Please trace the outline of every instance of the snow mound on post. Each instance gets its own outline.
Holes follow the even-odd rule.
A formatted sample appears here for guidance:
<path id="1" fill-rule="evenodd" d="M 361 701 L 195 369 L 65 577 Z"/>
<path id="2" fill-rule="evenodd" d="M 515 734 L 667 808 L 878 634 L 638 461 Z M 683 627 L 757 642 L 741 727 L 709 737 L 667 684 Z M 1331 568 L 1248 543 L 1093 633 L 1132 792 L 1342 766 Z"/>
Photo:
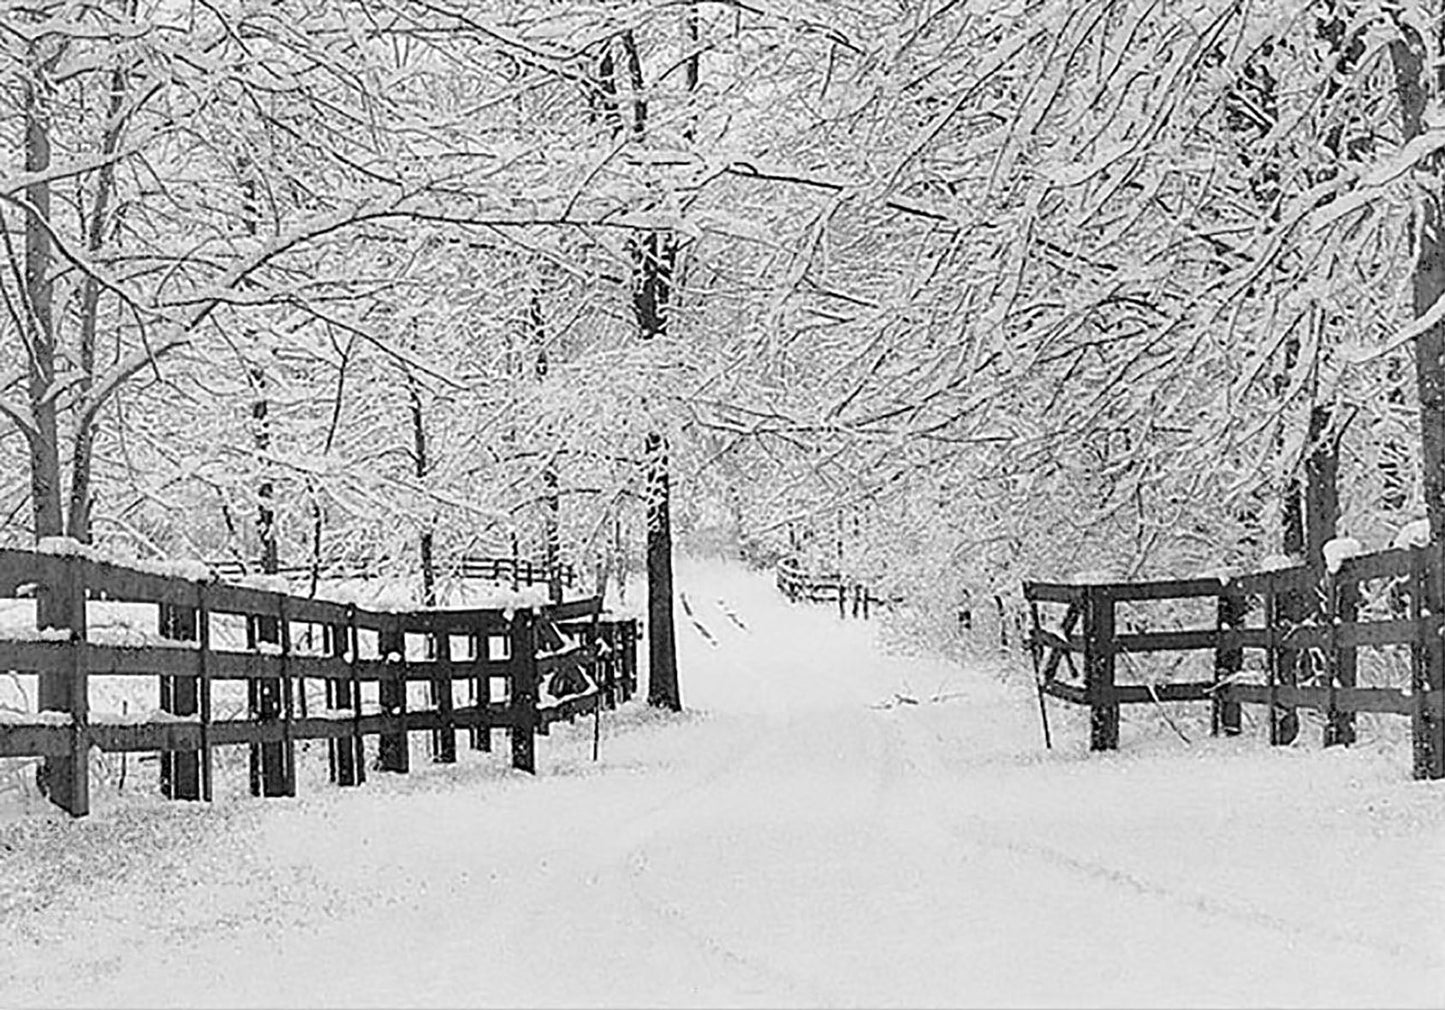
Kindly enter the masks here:
<path id="1" fill-rule="evenodd" d="M 98 554 L 92 547 L 70 537 L 56 536 L 40 538 L 36 545 L 36 552 L 61 557 L 78 557 L 90 560 L 98 560 Z"/>
<path id="2" fill-rule="evenodd" d="M 1408 523 L 1401 527 L 1391 542 L 1391 547 L 1396 548 L 1416 546 L 1426 546 L 1430 541 L 1430 530 L 1428 518 L 1421 518 Z"/>
<path id="3" fill-rule="evenodd" d="M 1332 574 L 1337 573 L 1345 560 L 1363 553 L 1363 545 L 1356 539 L 1352 537 L 1336 537 L 1323 545 L 1322 550 L 1323 558 L 1328 571 Z"/>

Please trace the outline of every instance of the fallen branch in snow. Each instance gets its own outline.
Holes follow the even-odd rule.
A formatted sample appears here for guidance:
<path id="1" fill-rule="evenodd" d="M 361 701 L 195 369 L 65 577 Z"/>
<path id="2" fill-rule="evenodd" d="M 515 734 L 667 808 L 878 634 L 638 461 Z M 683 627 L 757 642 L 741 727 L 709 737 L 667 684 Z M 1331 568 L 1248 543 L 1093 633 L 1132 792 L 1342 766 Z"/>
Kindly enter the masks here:
<path id="1" fill-rule="evenodd" d="M 891 698 L 879 703 L 872 704 L 868 707 L 876 709 L 890 709 L 902 704 L 913 705 L 919 705 L 920 703 L 916 697 L 899 693 L 895 693 Z"/>
<path id="2" fill-rule="evenodd" d="M 705 626 L 694 617 L 689 616 L 692 625 L 707 642 L 714 648 L 718 647 L 718 643 L 715 637 Z"/>
<path id="3" fill-rule="evenodd" d="M 748 631 L 747 625 L 741 619 L 726 603 L 723 599 L 720 598 L 716 601 L 719 608 L 730 621 L 741 630 Z"/>

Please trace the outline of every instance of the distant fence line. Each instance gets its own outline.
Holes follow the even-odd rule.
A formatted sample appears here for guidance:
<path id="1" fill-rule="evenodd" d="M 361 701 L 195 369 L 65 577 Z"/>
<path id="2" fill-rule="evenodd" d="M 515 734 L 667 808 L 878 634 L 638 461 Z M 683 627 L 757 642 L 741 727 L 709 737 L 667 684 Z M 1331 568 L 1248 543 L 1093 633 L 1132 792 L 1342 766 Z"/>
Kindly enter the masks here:
<path id="1" fill-rule="evenodd" d="M 802 601 L 836 603 L 840 618 L 847 618 L 850 608 L 853 618 L 869 619 L 871 607 L 894 603 L 894 600 L 877 596 L 863 583 L 848 579 L 837 573 L 819 573 L 806 571 L 796 559 L 785 559 L 776 566 L 776 586 L 790 602 Z"/>
<path id="2" fill-rule="evenodd" d="M 44 790 L 53 802 L 77 817 L 89 812 L 88 751 L 160 751 L 162 791 L 174 799 L 211 799 L 213 747 L 249 745 L 253 795 L 295 795 L 295 742 L 326 738 L 332 780 L 343 787 L 365 780 L 365 737 L 377 736 L 377 767 L 405 773 L 409 765 L 409 732 L 430 732 L 433 761 L 456 761 L 456 733 L 466 732 L 472 749 L 488 751 L 493 728 L 510 731 L 513 767 L 535 771 L 534 734 L 546 734 L 550 723 L 627 701 L 636 691 L 636 620 L 603 618 L 600 598 L 513 609 L 425 609 L 391 612 L 136 569 L 80 556 L 0 550 L 0 597 L 37 596 L 53 626 L 0 639 L 0 669 L 40 675 L 39 713 L 0 721 L 0 757 L 41 757 Z M 160 713 L 142 722 L 90 712 L 88 680 L 92 676 L 156 677 Z M 108 644 L 89 631 L 88 609 L 116 601 L 157 606 L 156 640 L 138 644 Z M 213 719 L 212 686 L 221 680 L 246 683 L 246 719 Z M 227 621 L 244 626 L 244 648 L 217 648 L 216 624 Z M 305 680 L 324 680 L 327 708 L 322 714 L 306 713 Z M 410 710 L 406 686 L 414 681 L 428 684 L 430 707 Z M 375 711 L 366 711 L 362 688 L 374 684 Z M 494 681 L 504 685 L 504 700 L 492 701 Z M 456 685 L 464 689 L 466 701 L 456 704 Z"/>
<path id="3" fill-rule="evenodd" d="M 1045 695 L 1090 708 L 1090 745 L 1095 751 L 1118 748 L 1120 704 L 1209 701 L 1215 735 L 1240 733 L 1242 704 L 1267 705 L 1271 744 L 1291 743 L 1299 730 L 1298 708 L 1324 713 L 1324 745 L 1350 744 L 1356 739 L 1355 714 L 1362 712 L 1397 714 L 1411 718 L 1414 776 L 1423 779 L 1445 778 L 1445 592 L 1445 558 L 1440 543 L 1356 556 L 1342 561 L 1337 571 L 1306 565 L 1234 577 L 1086 584 L 1024 582 L 1024 593 L 1032 612 L 1032 649 L 1042 705 Z M 1213 675 L 1206 681 L 1118 683 L 1116 659 L 1140 654 L 1205 650 L 1214 652 Z M 1118 629 L 1118 604 L 1214 598 L 1211 627 L 1163 630 Z M 1360 685 L 1358 676 L 1362 649 L 1408 652 L 1409 686 Z M 1262 655 L 1262 669 L 1246 671 L 1246 650 Z"/>
<path id="4" fill-rule="evenodd" d="M 437 564 L 439 571 L 453 577 L 508 583 L 515 587 L 550 583 L 552 570 L 546 563 L 520 557 L 468 555 Z M 340 559 L 316 563 L 280 565 L 274 574 L 293 579 L 307 578 L 315 574 L 328 579 L 371 579 L 386 575 L 377 562 L 365 559 Z M 235 579 L 250 575 L 263 574 L 259 566 L 235 559 L 216 559 L 204 562 L 221 579 Z M 575 565 L 564 563 L 556 567 L 558 581 L 565 587 L 572 588 L 578 582 Z"/>

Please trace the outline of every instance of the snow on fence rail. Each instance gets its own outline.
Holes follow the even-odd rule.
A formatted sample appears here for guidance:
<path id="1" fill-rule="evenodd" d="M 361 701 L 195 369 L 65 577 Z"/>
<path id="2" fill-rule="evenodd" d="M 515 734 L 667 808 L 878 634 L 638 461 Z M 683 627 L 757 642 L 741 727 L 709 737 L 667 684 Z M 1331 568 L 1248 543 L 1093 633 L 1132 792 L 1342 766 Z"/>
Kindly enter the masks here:
<path id="1" fill-rule="evenodd" d="M 801 599 L 813 602 L 836 602 L 840 618 L 847 618 L 850 599 L 852 617 L 868 619 L 871 606 L 894 602 L 874 595 L 869 587 L 857 582 L 850 582 L 838 573 L 808 573 L 796 559 L 784 559 L 776 567 L 776 586 L 790 602 L 796 602 Z"/>
<path id="2" fill-rule="evenodd" d="M 82 554 L 0 550 L 0 598 L 36 597 L 36 630 L 0 631 L 0 669 L 40 675 L 38 712 L 8 713 L 0 725 L 0 757 L 41 757 L 45 790 L 53 802 L 77 817 L 89 812 L 89 751 L 161 751 L 161 789 L 173 799 L 211 799 L 213 747 L 249 745 L 252 793 L 267 796 L 295 795 L 295 741 L 327 739 L 331 779 L 341 786 L 358 785 L 365 779 L 366 737 L 377 736 L 377 762 L 381 770 L 408 771 L 410 732 L 430 732 L 434 761 L 456 761 L 456 733 L 465 731 L 474 750 L 491 750 L 491 729 L 510 731 L 513 767 L 535 771 L 534 734 L 545 734 L 550 723 L 629 700 L 636 689 L 636 620 L 603 619 L 598 598 L 503 609 L 433 609 L 393 612 L 121 566 Z M 90 712 L 90 676 L 157 677 L 160 711 L 141 719 Z M 108 636 L 87 614 L 120 601 L 156 606 L 156 635 Z M 246 718 L 213 718 L 212 687 L 221 681 L 241 681 L 246 687 Z M 306 713 L 305 680 L 325 682 L 326 710 Z M 407 685 L 427 684 L 430 708 L 410 708 Z M 222 622 L 244 625 L 243 643 L 217 629 Z"/>
<path id="3" fill-rule="evenodd" d="M 1271 744 L 1289 744 L 1299 733 L 1298 709 L 1323 712 L 1325 746 L 1354 743 L 1356 713 L 1398 714 L 1411 718 L 1415 778 L 1445 779 L 1445 646 L 1445 553 L 1439 543 L 1346 558 L 1332 557 L 1328 566 L 1298 566 L 1240 576 L 1125 583 L 1064 584 L 1030 581 L 1023 583 L 1032 616 L 1031 644 L 1042 707 L 1044 694 L 1090 708 L 1091 750 L 1117 749 L 1120 704 L 1209 700 L 1213 734 L 1239 734 L 1242 704 L 1267 705 Z M 1118 660 L 1137 671 L 1136 655 L 1213 651 L 1213 668 L 1208 680 L 1117 682 Z M 1197 624 L 1199 601 L 1212 602 L 1207 626 L 1149 630 L 1140 613 L 1152 606 L 1174 604 L 1174 619 L 1193 602 Z M 1368 666 L 1378 680 L 1404 683 L 1362 683 L 1361 671 Z"/>

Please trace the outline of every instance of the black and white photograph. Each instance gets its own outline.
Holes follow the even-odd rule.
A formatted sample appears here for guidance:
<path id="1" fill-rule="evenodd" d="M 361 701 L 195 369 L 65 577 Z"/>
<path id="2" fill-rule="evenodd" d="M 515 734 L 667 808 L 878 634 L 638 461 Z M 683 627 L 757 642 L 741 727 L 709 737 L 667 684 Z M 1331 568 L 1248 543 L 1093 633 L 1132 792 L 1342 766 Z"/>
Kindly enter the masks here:
<path id="1" fill-rule="evenodd" d="M 1445 0 L 0 0 L 0 1008 L 1445 1008 Z"/>

